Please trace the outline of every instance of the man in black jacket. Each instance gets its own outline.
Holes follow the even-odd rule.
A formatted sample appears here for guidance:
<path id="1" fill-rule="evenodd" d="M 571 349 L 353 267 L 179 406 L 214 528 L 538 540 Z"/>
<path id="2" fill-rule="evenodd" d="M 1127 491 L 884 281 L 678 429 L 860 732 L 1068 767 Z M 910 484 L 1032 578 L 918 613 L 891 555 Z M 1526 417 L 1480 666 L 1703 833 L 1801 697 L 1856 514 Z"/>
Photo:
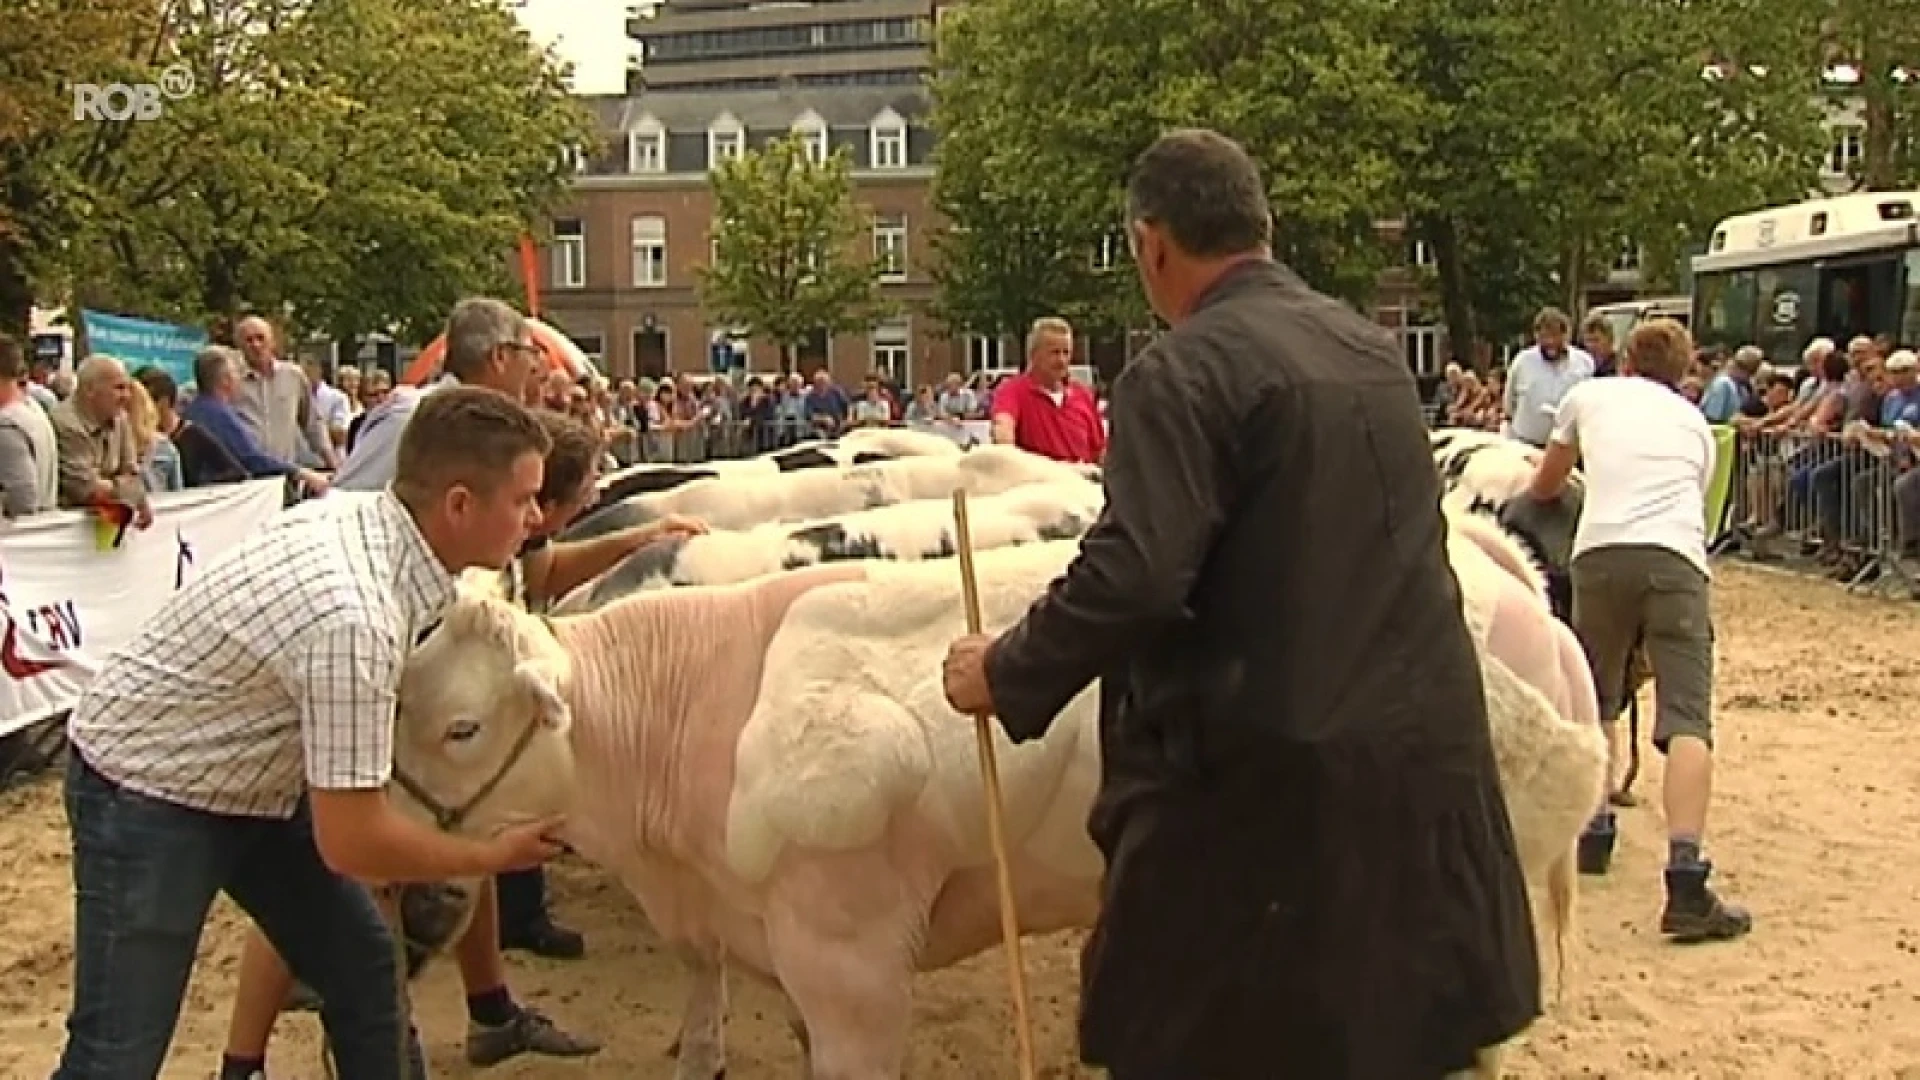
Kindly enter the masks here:
<path id="1" fill-rule="evenodd" d="M 1106 510 L 1066 573 L 1006 635 L 957 641 L 946 658 L 945 693 L 961 712 L 994 711 L 1013 740 L 1034 739 L 1087 683 L 1101 677 L 1102 786 L 1089 826 L 1108 863 L 1101 919 L 1084 952 L 1082 1056 L 1122 1080 L 1433 1080 L 1476 1067 L 1480 1051 L 1511 1039 L 1539 1013 L 1539 974 L 1530 910 L 1496 770 L 1480 673 L 1448 559 L 1438 480 L 1414 382 L 1392 338 L 1344 305 L 1314 292 L 1269 255 L 1270 217 L 1258 169 L 1238 145 L 1210 131 L 1166 134 L 1137 161 L 1129 187 L 1130 239 L 1151 306 L 1173 327 L 1128 366 L 1112 391 Z"/>

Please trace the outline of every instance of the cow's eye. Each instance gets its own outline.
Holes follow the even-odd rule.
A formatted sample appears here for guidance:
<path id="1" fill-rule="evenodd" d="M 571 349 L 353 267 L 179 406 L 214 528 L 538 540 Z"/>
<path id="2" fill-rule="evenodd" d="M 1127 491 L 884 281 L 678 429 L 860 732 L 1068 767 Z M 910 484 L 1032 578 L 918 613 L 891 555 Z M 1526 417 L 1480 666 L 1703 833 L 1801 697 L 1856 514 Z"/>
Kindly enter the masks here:
<path id="1" fill-rule="evenodd" d="M 448 728 L 445 736 L 448 741 L 455 742 L 463 742 L 471 740 L 479 733 L 480 727 L 479 722 L 469 719 L 458 720 Z"/>

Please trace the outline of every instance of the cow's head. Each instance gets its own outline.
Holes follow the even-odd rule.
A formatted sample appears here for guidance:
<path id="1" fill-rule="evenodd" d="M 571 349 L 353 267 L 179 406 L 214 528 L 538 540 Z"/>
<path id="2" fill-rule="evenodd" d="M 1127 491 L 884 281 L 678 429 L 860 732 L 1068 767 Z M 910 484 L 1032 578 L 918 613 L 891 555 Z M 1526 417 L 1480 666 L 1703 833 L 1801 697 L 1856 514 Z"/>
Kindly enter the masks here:
<path id="1" fill-rule="evenodd" d="M 574 782 L 574 763 L 569 736 L 571 717 L 564 693 L 572 671 L 569 659 L 542 619 L 526 614 L 486 588 L 466 584 L 441 624 L 410 657 L 403 674 L 395 733 L 395 798 L 398 806 L 447 830 L 484 835 L 513 824 L 567 811 Z"/>
<path id="2" fill-rule="evenodd" d="M 1449 429 L 1433 433 L 1433 456 L 1443 482 L 1443 503 L 1450 509 L 1491 516 L 1520 539 L 1544 568 L 1563 573 L 1570 565 L 1572 544 L 1584 498 L 1584 482 L 1577 471 L 1570 477 L 1565 494 L 1551 503 L 1538 502 L 1526 494 L 1542 452 L 1524 443 L 1489 432 Z"/>

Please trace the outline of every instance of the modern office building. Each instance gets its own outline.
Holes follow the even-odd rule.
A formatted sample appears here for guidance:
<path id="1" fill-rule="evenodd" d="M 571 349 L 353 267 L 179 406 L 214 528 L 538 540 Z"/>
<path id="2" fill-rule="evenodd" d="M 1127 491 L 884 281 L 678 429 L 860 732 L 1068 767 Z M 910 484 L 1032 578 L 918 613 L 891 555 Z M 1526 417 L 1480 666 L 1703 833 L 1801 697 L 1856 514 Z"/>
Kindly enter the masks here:
<path id="1" fill-rule="evenodd" d="M 814 0 L 810 2 L 751 2 L 747 0 L 666 0 L 629 24 L 629 35 L 638 43 L 639 65 L 631 90 L 648 92 L 773 90 L 783 88 L 810 90 L 840 87 L 919 86 L 930 69 L 936 3 L 931 0 Z"/>

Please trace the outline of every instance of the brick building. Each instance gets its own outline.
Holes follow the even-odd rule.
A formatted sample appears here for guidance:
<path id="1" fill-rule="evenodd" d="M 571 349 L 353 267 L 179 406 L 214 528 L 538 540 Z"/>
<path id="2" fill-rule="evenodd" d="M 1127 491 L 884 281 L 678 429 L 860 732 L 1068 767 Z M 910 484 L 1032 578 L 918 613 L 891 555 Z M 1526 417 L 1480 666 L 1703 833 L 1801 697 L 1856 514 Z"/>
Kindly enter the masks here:
<path id="1" fill-rule="evenodd" d="M 822 153 L 845 149 L 853 160 L 854 198 L 871 220 L 867 236 L 875 261 L 886 267 L 880 289 L 905 315 L 859 333 L 833 335 L 802 350 L 802 367 L 809 370 L 827 359 L 836 378 L 855 380 L 871 369 L 885 369 L 904 384 L 936 379 L 953 369 L 953 344 L 925 310 L 934 293 L 930 273 L 934 224 L 930 200 L 932 135 L 926 124 L 927 97 L 919 86 L 834 88 L 807 92 L 760 90 L 644 94 L 630 97 L 589 99 L 607 135 L 607 152 L 582 164 L 571 205 L 554 215 L 551 242 L 543 246 L 543 312 L 617 378 L 705 370 L 715 335 L 733 336 L 732 328 L 715 325 L 699 303 L 696 270 L 709 262 L 715 213 L 707 176 L 714 162 L 797 131 L 814 140 Z M 758 339 L 750 344 L 749 370 L 770 373 L 781 366 L 774 346 Z"/>

